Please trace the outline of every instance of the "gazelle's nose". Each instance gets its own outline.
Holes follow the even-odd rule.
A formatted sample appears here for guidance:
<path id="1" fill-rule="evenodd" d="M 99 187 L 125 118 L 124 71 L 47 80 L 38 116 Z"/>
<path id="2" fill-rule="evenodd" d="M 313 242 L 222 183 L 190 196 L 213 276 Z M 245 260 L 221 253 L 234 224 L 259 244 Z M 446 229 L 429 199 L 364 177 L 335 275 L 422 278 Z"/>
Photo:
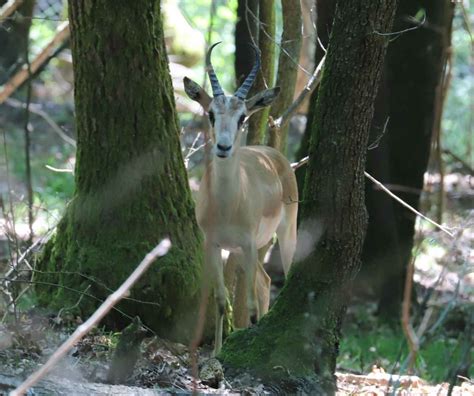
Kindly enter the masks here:
<path id="1" fill-rule="evenodd" d="M 217 144 L 217 148 L 221 151 L 225 152 L 231 150 L 232 146 L 233 145 L 225 145 Z"/>

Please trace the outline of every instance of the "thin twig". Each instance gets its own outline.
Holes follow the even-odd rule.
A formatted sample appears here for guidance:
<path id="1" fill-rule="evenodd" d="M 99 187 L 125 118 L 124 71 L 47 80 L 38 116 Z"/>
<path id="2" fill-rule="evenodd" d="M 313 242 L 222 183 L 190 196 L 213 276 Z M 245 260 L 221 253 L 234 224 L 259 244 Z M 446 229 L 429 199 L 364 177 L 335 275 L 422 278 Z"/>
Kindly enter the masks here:
<path id="1" fill-rule="evenodd" d="M 416 24 L 416 25 L 409 28 L 394 32 L 386 32 L 388 33 L 379 32 L 375 30 L 374 31 L 373 33 L 382 36 L 386 36 L 399 35 L 410 31 L 415 30 L 423 26 L 426 21 L 426 13 L 424 13 L 423 18 L 420 22 Z"/>
<path id="2" fill-rule="evenodd" d="M 369 143 L 368 150 L 372 150 L 378 147 L 380 142 L 384 135 L 385 135 L 390 118 L 389 116 L 388 116 L 385 121 L 384 126 L 382 131 L 370 145 Z"/>
<path id="3" fill-rule="evenodd" d="M 8 190 L 8 195 L 9 219 L 6 218 L 7 222 L 6 223 L 7 229 L 10 225 L 11 232 L 15 235 L 14 244 L 14 248 L 18 258 L 20 252 L 19 246 L 18 239 L 16 235 L 16 222 L 15 215 L 13 207 L 12 186 L 10 175 L 9 163 L 9 159 L 7 146 L 5 129 L 2 128 L 3 142 L 3 149 L 5 157 L 6 178 Z M 9 221 L 7 220 L 11 219 L 11 225 Z"/>
<path id="4" fill-rule="evenodd" d="M 454 237 L 454 234 L 445 227 L 432 220 L 415 209 L 403 200 L 393 193 L 380 182 L 368 173 L 364 171 L 364 175 L 368 178 L 380 188 L 394 199 L 411 211 L 436 227 L 451 237 Z"/>
<path id="5" fill-rule="evenodd" d="M 379 181 L 369 174 L 368 172 L 364 172 L 364 175 L 381 189 L 394 199 L 411 211 L 422 218 L 430 223 L 448 235 L 453 238 L 454 234 L 447 228 L 437 223 L 424 215 L 411 206 L 403 200 L 393 193 L 387 188 Z M 296 163 L 292 163 L 291 165 L 294 170 L 308 163 L 309 159 L 309 155 L 305 157 Z"/>
<path id="6" fill-rule="evenodd" d="M 31 79 L 32 75 L 31 64 L 29 58 L 29 37 L 27 34 L 25 46 L 25 53 L 26 69 L 28 74 L 26 92 L 25 114 L 24 127 L 24 132 L 25 140 L 24 144 L 25 162 L 25 172 L 28 209 L 28 223 L 29 231 L 28 244 L 32 244 L 34 235 L 33 230 L 33 191 L 32 180 L 31 157 L 30 153 L 31 147 L 31 141 L 30 108 L 32 93 Z"/>
<path id="7" fill-rule="evenodd" d="M 416 254 L 413 254 L 408 264 L 405 281 L 403 301 L 402 302 L 402 328 L 409 347 L 408 371 L 410 374 L 416 360 L 416 358 L 419 348 L 419 339 L 410 322 L 410 312 L 412 295 L 413 281 Z"/>
<path id="8" fill-rule="evenodd" d="M 29 108 L 29 112 L 39 116 L 48 124 L 57 135 L 67 143 L 76 148 L 76 141 L 72 138 L 63 132 L 62 128 L 44 111 L 41 109 L 40 105 L 30 104 Z M 23 103 L 13 98 L 9 98 L 4 102 L 8 105 L 15 108 L 26 108 L 26 103 Z"/>
<path id="9" fill-rule="evenodd" d="M 268 33 L 264 27 L 264 24 L 260 21 L 258 16 L 249 8 L 246 1 L 246 10 L 252 17 L 256 22 L 259 26 L 258 32 L 260 29 L 269 40 L 273 42 L 277 46 L 279 47 L 280 51 L 284 53 L 291 61 L 298 68 L 306 74 L 306 75 L 311 76 L 311 73 L 302 66 L 300 65 L 298 61 L 294 59 L 288 51 L 283 47 L 281 42 L 277 42 L 272 36 L 272 35 Z M 255 40 L 251 35 L 253 44 L 255 45 Z"/>
<path id="10" fill-rule="evenodd" d="M 286 124 L 291 118 L 298 109 L 308 95 L 312 93 L 319 84 L 322 78 L 322 74 L 326 57 L 324 55 L 319 64 L 316 68 L 304 89 L 301 92 L 298 96 L 288 108 L 275 122 L 276 126 L 280 128 Z"/>
<path id="11" fill-rule="evenodd" d="M 157 257 L 161 257 L 168 253 L 171 246 L 169 239 L 165 239 L 151 251 L 148 253 L 139 265 L 120 287 L 112 294 L 105 301 L 89 318 L 86 322 L 79 326 L 71 336 L 59 347 L 42 367 L 27 378 L 23 383 L 10 393 L 10 396 L 17 396 L 22 395 L 31 387 L 47 374 L 56 363 L 106 315 L 129 291 L 130 289 L 146 271 L 151 265 Z"/>

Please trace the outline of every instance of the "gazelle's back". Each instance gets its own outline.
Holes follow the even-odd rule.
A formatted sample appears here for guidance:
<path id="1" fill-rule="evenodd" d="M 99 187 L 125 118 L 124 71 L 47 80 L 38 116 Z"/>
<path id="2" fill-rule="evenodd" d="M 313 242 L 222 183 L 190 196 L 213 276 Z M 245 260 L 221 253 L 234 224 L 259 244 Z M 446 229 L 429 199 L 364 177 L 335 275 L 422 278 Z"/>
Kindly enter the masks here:
<path id="1" fill-rule="evenodd" d="M 285 156 L 276 149 L 266 146 L 246 146 L 241 148 L 241 161 L 249 177 L 261 183 L 263 176 L 263 180 L 268 180 L 269 185 L 275 184 L 275 179 L 274 175 L 277 174 L 281 187 L 281 198 L 284 203 L 294 202 L 298 202 L 298 192 L 296 180 L 294 172 L 289 162 Z"/>

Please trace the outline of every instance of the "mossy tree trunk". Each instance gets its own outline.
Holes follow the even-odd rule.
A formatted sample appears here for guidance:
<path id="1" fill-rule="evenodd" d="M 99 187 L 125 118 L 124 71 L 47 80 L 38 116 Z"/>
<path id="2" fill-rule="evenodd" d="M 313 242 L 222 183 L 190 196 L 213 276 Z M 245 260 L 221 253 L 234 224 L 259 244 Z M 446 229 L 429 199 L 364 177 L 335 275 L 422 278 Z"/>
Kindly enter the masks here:
<path id="1" fill-rule="evenodd" d="M 401 0 L 396 16 L 394 31 L 401 31 L 416 25 L 412 18 L 422 12 L 426 13 L 426 21 L 416 29 L 402 34 L 390 45 L 387 53 L 383 85 L 380 90 L 370 139 L 375 142 L 381 135 L 385 122 L 389 118 L 386 131 L 377 148 L 368 152 L 368 171 L 381 182 L 394 186 L 394 192 L 413 207 L 418 208 L 423 184 L 423 176 L 427 168 L 434 126 L 437 91 L 441 84 L 443 71 L 450 44 L 450 35 L 454 6 L 450 0 Z M 373 289 L 378 300 L 378 311 L 384 318 L 399 321 L 407 265 L 412 253 L 416 216 L 394 201 L 383 192 L 375 188 L 371 182 L 367 181 L 367 197 L 366 201 L 369 217 L 367 236 L 363 251 L 363 266 L 356 282 L 357 287 L 363 290 Z"/>
<path id="2" fill-rule="evenodd" d="M 78 306 L 83 315 L 88 315 L 98 304 L 96 298 L 103 299 L 124 280 L 146 253 L 164 237 L 169 237 L 173 245 L 168 255 L 160 259 L 132 291 L 131 296 L 118 307 L 129 316 L 139 315 L 143 322 L 161 335 L 184 341 L 191 337 L 201 268 L 201 241 L 180 149 L 179 136 L 173 93 L 165 49 L 159 0 L 125 0 L 105 1 L 72 0 L 68 3 L 75 82 L 75 98 L 77 125 L 77 158 L 75 174 L 76 188 L 75 195 L 58 226 L 55 236 L 47 245 L 37 268 L 46 272 L 37 276 L 39 300 L 53 308 L 73 306 L 78 300 L 81 292 L 87 293 Z M 114 327 L 122 327 L 129 320 L 114 310 L 105 321 Z M 45 281 L 59 286 L 45 286 Z"/>
<path id="3" fill-rule="evenodd" d="M 302 40 L 302 22 L 301 7 L 292 0 L 281 0 L 282 8 L 283 30 L 281 38 L 281 43 L 278 66 L 276 86 L 281 87 L 281 92 L 271 107 L 270 114 L 275 119 L 281 116 L 284 111 L 290 106 L 293 101 L 297 76 Z M 278 128 L 271 129 L 268 144 L 286 154 L 287 138 L 289 123 Z"/>
<path id="4" fill-rule="evenodd" d="M 314 116 L 302 208 L 304 221 L 299 239 L 306 238 L 312 249 L 292 267 L 287 282 L 269 313 L 253 328 L 231 334 L 225 343 L 220 357 L 227 366 L 251 370 L 260 376 L 286 380 L 312 380 L 306 389 L 312 393 L 333 393 L 335 389 L 334 375 L 340 335 L 340 327 L 345 309 L 347 285 L 358 271 L 367 218 L 364 205 L 364 174 L 367 144 L 377 88 L 388 38 L 375 32 L 390 32 L 396 6 L 396 1 L 380 0 L 338 1 L 327 57 L 327 62 L 321 86 Z"/>
<path id="5" fill-rule="evenodd" d="M 7 21 L 3 21 L 0 25 L 0 85 L 5 83 L 11 75 L 26 62 L 26 53 L 28 49 L 28 40 L 35 0 L 25 0 L 16 11 Z M 5 4 L 8 0 L 0 0 L 0 7 Z"/>
<path id="6" fill-rule="evenodd" d="M 261 67 L 253 87 L 250 92 L 248 97 L 273 86 L 275 74 L 275 5 L 274 0 L 260 0 L 259 5 L 259 28 L 258 41 L 255 41 L 261 52 Z M 250 117 L 248 129 L 247 144 L 250 145 L 263 144 L 268 123 L 269 107 L 259 111 Z M 255 59 L 253 54 L 251 59 Z M 250 18 L 254 18 L 252 15 Z"/>

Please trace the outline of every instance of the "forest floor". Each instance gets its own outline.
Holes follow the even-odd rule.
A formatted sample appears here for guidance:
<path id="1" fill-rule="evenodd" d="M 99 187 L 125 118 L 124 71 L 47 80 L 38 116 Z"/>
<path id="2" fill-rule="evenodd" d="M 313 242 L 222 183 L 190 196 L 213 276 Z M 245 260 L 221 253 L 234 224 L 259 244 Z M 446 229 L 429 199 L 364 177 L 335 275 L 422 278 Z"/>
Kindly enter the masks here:
<path id="1" fill-rule="evenodd" d="M 183 345 L 166 342 L 155 337 L 144 340 L 142 347 L 143 353 L 138 361 L 131 377 L 122 385 L 107 384 L 107 374 L 113 351 L 113 346 L 116 335 L 97 329 L 93 333 L 86 336 L 61 362 L 46 379 L 33 388 L 32 395 L 46 395 L 54 394 L 83 395 L 98 394 L 121 395 L 184 394 L 194 392 L 211 394 L 276 394 L 282 392 L 278 386 L 263 383 L 260 379 L 244 374 L 231 379 L 225 377 L 219 364 L 210 358 L 210 349 L 200 349 L 199 365 L 200 369 L 198 380 L 194 381 L 189 350 Z M 0 394 L 4 394 L 18 384 L 55 350 L 58 344 L 66 338 L 68 333 L 54 325 L 54 320 L 45 319 L 44 315 L 22 315 L 12 333 L 13 326 L 4 327 L 0 334 Z M 357 374 L 337 371 L 338 395 L 383 395 L 387 394 L 406 395 L 448 395 L 449 383 L 431 384 L 419 377 L 406 375 L 402 376 L 388 374 L 381 368 L 374 367 L 369 373 Z M 453 395 L 474 395 L 474 383 L 467 378 L 451 389 Z"/>
<path id="2" fill-rule="evenodd" d="M 425 229 L 417 258 L 414 285 L 419 297 L 430 291 L 430 306 L 432 311 L 414 367 L 408 371 L 406 341 L 400 325 L 390 327 L 377 318 L 374 302 L 357 301 L 349 307 L 345 320 L 336 376 L 339 395 L 474 395 L 472 336 L 469 332 L 474 303 L 473 250 L 474 241 L 472 204 L 461 201 L 467 196 L 472 198 L 471 180 L 466 176 L 457 176 L 455 186 L 449 186 L 447 224 L 464 224 L 455 241 L 432 229 Z M 192 364 L 188 347 L 152 337 L 146 338 L 141 345 L 141 354 L 130 377 L 121 386 L 108 383 L 108 372 L 120 334 L 97 327 L 75 346 L 47 378 L 35 386 L 31 394 L 38 395 L 62 394 L 75 395 L 107 394 L 120 395 L 188 394 L 194 391 L 204 394 L 284 394 L 279 385 L 266 383 L 245 373 L 235 377 L 227 376 L 219 363 L 210 358 L 209 346 L 199 349 L 198 376 L 194 381 Z M 0 394 L 6 394 L 40 366 L 85 318 L 80 318 L 67 311 L 53 313 L 30 307 L 25 299 L 26 309 L 19 304 L 16 312 L 5 316 L 0 324 Z M 453 379 L 453 368 L 458 368 L 463 364 L 467 365 L 464 371 L 457 371 Z"/>

